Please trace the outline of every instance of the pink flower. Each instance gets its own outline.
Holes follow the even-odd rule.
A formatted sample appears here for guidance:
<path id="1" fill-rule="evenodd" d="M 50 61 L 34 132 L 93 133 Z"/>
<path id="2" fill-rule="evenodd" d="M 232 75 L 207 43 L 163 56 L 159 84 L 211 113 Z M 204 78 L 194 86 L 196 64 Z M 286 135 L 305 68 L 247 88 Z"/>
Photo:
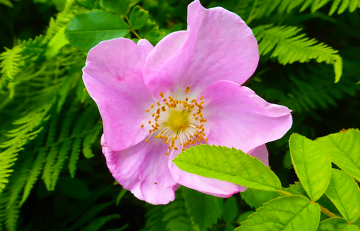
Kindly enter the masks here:
<path id="1" fill-rule="evenodd" d="M 181 185 L 209 194 L 221 197 L 228 197 L 235 193 L 245 190 L 245 187 L 222 181 L 199 176 L 182 171 L 171 162 L 182 150 L 192 145 L 203 143 L 238 148 L 258 158 L 268 165 L 268 155 L 265 143 L 281 138 L 291 126 L 292 119 L 288 108 L 266 102 L 248 88 L 240 86 L 252 75 L 257 66 L 259 58 L 257 43 L 253 33 L 239 16 L 222 8 L 204 9 L 198 0 L 188 5 L 188 31 L 180 31 L 169 34 L 154 47 L 146 40 L 141 40 L 136 44 L 128 39 L 120 38 L 102 42 L 90 50 L 83 73 L 83 79 L 88 92 L 97 104 L 103 120 L 104 132 L 101 143 L 108 167 L 114 177 L 125 189 L 129 190 L 138 198 L 153 204 L 165 204 L 175 199 L 175 190 Z"/>

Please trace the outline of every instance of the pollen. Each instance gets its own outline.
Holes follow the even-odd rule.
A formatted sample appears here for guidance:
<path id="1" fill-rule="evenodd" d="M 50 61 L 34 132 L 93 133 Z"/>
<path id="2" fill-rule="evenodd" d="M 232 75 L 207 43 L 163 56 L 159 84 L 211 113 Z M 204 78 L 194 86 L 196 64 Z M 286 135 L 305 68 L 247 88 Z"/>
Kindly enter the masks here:
<path id="1" fill-rule="evenodd" d="M 207 121 L 203 116 L 202 110 L 204 103 L 204 96 L 201 96 L 198 100 L 189 98 L 190 87 L 186 87 L 185 92 L 186 94 L 183 99 L 173 98 L 171 95 L 164 99 L 164 93 L 160 91 L 160 96 L 162 99 L 154 104 L 150 105 L 151 110 L 147 110 L 147 112 L 152 111 L 152 120 L 149 121 L 152 127 L 149 131 L 149 136 L 146 142 L 150 142 L 149 138 L 152 136 L 156 139 L 160 139 L 164 141 L 167 146 L 168 144 L 168 151 L 164 154 L 168 156 L 171 150 L 179 150 L 184 151 L 189 145 L 193 145 L 202 142 L 206 142 L 204 125 Z M 142 128 L 145 125 L 141 125 Z"/>

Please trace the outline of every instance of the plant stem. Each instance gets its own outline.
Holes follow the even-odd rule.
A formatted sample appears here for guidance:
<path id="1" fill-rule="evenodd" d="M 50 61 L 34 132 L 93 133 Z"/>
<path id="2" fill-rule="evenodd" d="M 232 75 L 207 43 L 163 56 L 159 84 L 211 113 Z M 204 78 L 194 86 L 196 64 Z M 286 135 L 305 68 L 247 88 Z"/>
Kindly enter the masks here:
<path id="1" fill-rule="evenodd" d="M 322 213 L 327 216 L 331 218 L 334 218 L 339 217 L 337 215 L 327 209 L 322 206 L 323 205 L 318 204 Z M 278 191 L 280 195 L 286 196 L 290 196 L 295 195 L 297 194 L 293 194 L 289 192 L 282 190 L 280 190 Z M 315 202 L 311 201 L 313 202 L 311 203 L 317 203 Z"/>
<path id="2" fill-rule="evenodd" d="M 141 38 L 137 33 L 132 27 L 128 17 L 126 15 L 125 17 L 130 27 L 130 31 L 139 39 L 141 39 Z"/>

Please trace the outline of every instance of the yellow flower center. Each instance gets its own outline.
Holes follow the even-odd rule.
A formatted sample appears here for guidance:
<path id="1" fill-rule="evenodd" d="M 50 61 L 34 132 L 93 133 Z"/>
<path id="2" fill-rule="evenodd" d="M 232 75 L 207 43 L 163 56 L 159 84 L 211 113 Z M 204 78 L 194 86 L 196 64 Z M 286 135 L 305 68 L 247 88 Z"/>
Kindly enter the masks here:
<path id="1" fill-rule="evenodd" d="M 154 104 L 152 104 L 149 110 L 146 111 L 152 114 L 152 120 L 148 121 L 152 128 L 149 131 L 149 138 L 153 135 L 157 138 L 164 140 L 165 143 L 169 145 L 168 150 L 171 151 L 172 149 L 177 150 L 179 146 L 182 146 L 182 151 L 191 144 L 195 144 L 203 141 L 207 142 L 204 131 L 204 124 L 207 120 L 203 118 L 202 110 L 204 102 L 203 100 L 204 96 L 200 97 L 199 102 L 195 99 L 190 100 L 187 96 L 184 100 L 175 100 L 170 96 L 166 98 L 162 91 L 160 94 L 161 100 Z M 186 95 L 188 96 L 189 90 L 188 86 L 185 91 Z M 144 123 L 140 127 L 145 128 Z M 151 141 L 146 138 L 147 143 Z M 166 152 L 167 156 L 170 153 Z"/>
<path id="2" fill-rule="evenodd" d="M 189 118 L 191 110 L 184 110 L 186 109 L 179 111 L 174 109 L 170 109 L 169 112 L 169 117 L 166 123 L 164 124 L 166 125 L 173 131 L 177 134 L 186 129 L 189 128 L 190 124 L 190 118 Z"/>

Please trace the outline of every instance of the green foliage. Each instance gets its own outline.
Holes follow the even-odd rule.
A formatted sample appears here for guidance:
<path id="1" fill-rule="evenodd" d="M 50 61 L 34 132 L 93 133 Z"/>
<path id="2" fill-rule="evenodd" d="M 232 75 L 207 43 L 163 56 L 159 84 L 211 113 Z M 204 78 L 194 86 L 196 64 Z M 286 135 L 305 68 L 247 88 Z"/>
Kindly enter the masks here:
<path id="1" fill-rule="evenodd" d="M 17 158 L 18 153 L 22 150 L 24 145 L 28 142 L 36 137 L 38 133 L 42 130 L 41 123 L 47 119 L 47 114 L 52 104 L 51 100 L 50 103 L 46 104 L 39 108 L 34 109 L 29 112 L 23 117 L 13 122 L 16 127 L 8 132 L 6 135 L 8 138 L 8 140 L 0 145 L 1 150 L 0 155 L 1 166 L 0 167 L 0 193 L 2 192 L 8 182 L 7 178 L 13 170 L 11 168 Z"/>
<path id="2" fill-rule="evenodd" d="M 141 231 L 153 231 L 164 230 L 175 231 L 188 230 L 190 231 L 195 230 L 191 226 L 191 221 L 185 206 L 185 201 L 182 195 L 181 189 L 179 189 L 176 194 L 176 200 L 172 202 L 167 205 L 161 206 L 153 206 L 147 205 L 148 209 L 146 216 L 146 222 L 145 226 Z"/>
<path id="3" fill-rule="evenodd" d="M 222 180 L 249 187 L 259 189 L 271 191 L 278 191 L 281 187 L 280 182 L 276 175 L 266 166 L 259 160 L 239 150 L 219 146 L 199 145 L 198 146 L 189 148 L 176 157 L 173 162 L 181 169 L 188 172 L 207 177 Z M 206 162 L 202 161 L 206 158 Z"/>
<path id="4" fill-rule="evenodd" d="M 122 15 L 124 15 L 127 13 L 129 5 L 129 1 L 127 0 L 100 0 L 100 6 L 104 9 L 108 11 Z"/>
<path id="5" fill-rule="evenodd" d="M 325 192 L 329 184 L 331 176 L 331 163 L 329 155 L 325 148 L 320 145 L 314 141 L 310 140 L 303 136 L 297 134 L 293 134 L 290 138 L 289 143 L 291 156 L 294 167 L 297 174 L 304 188 L 312 201 L 318 200 Z"/>
<path id="6" fill-rule="evenodd" d="M 333 168 L 330 184 L 326 192 L 326 194 L 331 200 L 335 205 L 346 220 L 350 222 L 355 222 L 360 214 L 360 190 L 358 185 L 347 173 Z"/>
<path id="7" fill-rule="evenodd" d="M 356 225 L 348 224 L 348 223 L 345 219 L 339 218 L 331 218 L 324 221 L 323 221 L 319 224 L 319 228 L 318 231 L 358 231 L 359 229 Z"/>
<path id="8" fill-rule="evenodd" d="M 260 190 L 249 188 L 243 192 L 241 192 L 241 198 L 251 207 L 256 209 L 262 206 L 264 203 L 269 201 L 270 200 L 274 199 L 279 196 L 279 193 L 275 192 Z"/>
<path id="9" fill-rule="evenodd" d="M 314 231 L 317 229 L 320 218 L 320 210 L 319 205 L 315 203 L 311 203 L 308 199 L 302 196 L 288 196 L 286 197 L 282 197 L 273 200 L 267 203 L 262 207 L 260 208 L 243 223 L 241 225 L 237 230 L 241 231 L 252 230 L 276 231 L 277 230 L 296 230 L 303 231 Z"/>
<path id="10" fill-rule="evenodd" d="M 102 41 L 125 36 L 130 32 L 129 27 L 122 19 L 110 13 L 104 11 L 100 11 L 96 10 L 79 15 L 73 19 L 71 21 L 65 32 L 66 37 L 73 45 L 77 46 L 83 50 L 87 51 L 97 44 Z"/>
<path id="11" fill-rule="evenodd" d="M 350 174 L 356 179 L 360 182 L 360 157 L 359 153 L 360 147 L 360 131 L 357 129 L 350 129 L 348 130 L 344 130 L 338 133 L 333 134 L 323 137 L 319 138 L 317 141 L 323 145 L 328 149 L 332 161 L 342 169 Z"/>
<path id="12" fill-rule="evenodd" d="M 132 10 L 130 14 L 129 20 L 130 26 L 134 29 L 138 29 L 142 28 L 148 19 L 149 17 L 149 12 L 144 10 L 138 6 L 135 6 Z"/>
<path id="13" fill-rule="evenodd" d="M 224 201 L 223 210 L 223 212 L 222 217 L 224 221 L 229 223 L 230 222 L 234 220 L 235 220 L 238 215 L 238 207 L 236 198 L 234 196 L 229 198 Z"/>
<path id="14" fill-rule="evenodd" d="M 317 40 L 307 38 L 305 34 L 297 34 L 302 30 L 296 27 L 292 27 L 265 25 L 264 25 L 254 28 L 254 33 L 259 43 L 259 51 L 260 55 L 265 55 L 271 52 L 271 57 L 276 57 L 281 65 L 290 64 L 297 61 L 302 63 L 307 62 L 313 59 L 319 63 L 323 62 L 334 65 L 335 77 L 335 82 L 339 81 L 342 74 L 342 60 L 337 51 L 330 47 L 322 43 L 318 44 Z"/>
<path id="15" fill-rule="evenodd" d="M 20 72 L 19 64 L 20 66 L 22 61 L 23 63 L 23 58 L 21 55 L 22 51 L 23 51 L 21 47 L 17 46 L 12 49 L 8 49 L 0 55 L 1 64 L 0 66 L 2 69 L 2 73 L 8 80 L 13 81 L 15 80 L 15 76 Z"/>
<path id="16" fill-rule="evenodd" d="M 251 12 L 248 21 L 258 18 L 269 17 L 272 13 L 281 14 L 289 14 L 292 10 L 301 12 L 307 10 L 305 9 L 310 9 L 311 13 L 313 13 L 323 7 L 326 6 L 329 0 L 321 1 L 323 0 L 276 0 L 272 1 L 262 0 L 256 1 L 248 1 L 247 7 L 250 8 L 251 6 Z M 357 0 L 336 0 L 332 2 L 330 10 L 328 14 L 331 15 L 337 10 L 337 14 L 342 14 L 347 8 L 351 12 L 360 7 Z"/>
<path id="17" fill-rule="evenodd" d="M 217 220 L 221 217 L 222 213 L 223 200 L 224 199 L 204 194 L 187 188 L 183 188 L 183 196 L 185 200 L 185 206 L 193 224 L 195 229 L 201 231 L 207 230 L 217 223 Z"/>

